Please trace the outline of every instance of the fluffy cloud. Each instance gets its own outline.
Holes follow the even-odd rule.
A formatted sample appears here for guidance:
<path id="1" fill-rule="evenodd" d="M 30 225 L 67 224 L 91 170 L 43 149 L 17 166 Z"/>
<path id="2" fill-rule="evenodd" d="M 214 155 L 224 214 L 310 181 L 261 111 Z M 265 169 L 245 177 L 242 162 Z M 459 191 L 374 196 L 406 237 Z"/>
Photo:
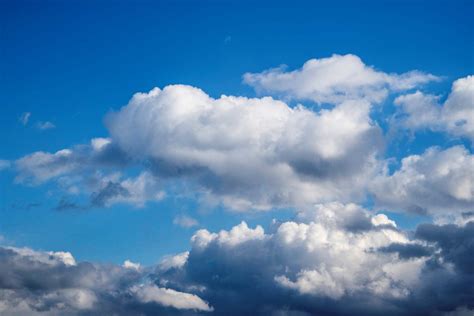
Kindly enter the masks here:
<path id="1" fill-rule="evenodd" d="M 131 292 L 137 297 L 140 302 L 147 303 L 153 302 L 165 306 L 170 306 L 179 309 L 191 309 L 203 311 L 211 311 L 213 310 L 209 305 L 196 295 L 187 293 L 180 292 L 170 289 L 164 288 L 160 288 L 155 285 L 141 285 L 132 287 Z"/>
<path id="2" fill-rule="evenodd" d="M 165 194 L 157 178 L 147 171 L 143 171 L 135 177 L 126 177 L 115 169 L 124 170 L 131 160 L 113 144 L 109 138 L 95 138 L 87 145 L 79 145 L 69 149 L 60 150 L 54 153 L 36 152 L 14 161 L 17 174 L 15 182 L 34 186 L 50 181 L 55 181 L 62 191 L 66 192 L 70 195 L 76 195 L 82 193 L 89 194 L 89 203 L 85 205 L 80 205 L 65 198 L 61 199 L 56 209 L 60 210 L 73 209 L 84 209 L 94 207 L 108 207 L 117 203 L 126 203 L 139 207 L 143 207 L 147 201 L 158 201 L 164 198 Z"/>
<path id="3" fill-rule="evenodd" d="M 451 221 L 467 212 L 472 211 L 474 200 L 474 156 L 465 148 L 461 146 L 455 146 L 445 150 L 435 147 L 430 148 L 421 155 L 414 155 L 407 157 L 402 160 L 400 169 L 391 174 L 386 173 L 374 179 L 371 189 L 379 206 L 385 207 L 396 210 L 430 214 L 445 220 L 451 217 Z"/>
<path id="4" fill-rule="evenodd" d="M 261 73 L 247 73 L 243 76 L 244 82 L 252 86 L 258 91 L 275 93 L 298 99 L 311 100 L 318 103 L 340 103 L 347 100 L 364 99 L 373 102 L 381 102 L 387 95 L 389 91 L 399 91 L 412 89 L 422 84 L 439 79 L 435 76 L 417 71 L 413 71 L 401 74 L 388 74 L 377 70 L 367 65 L 357 56 L 349 54 L 347 55 L 334 55 L 328 58 L 314 59 L 309 60 L 299 69 L 292 71 L 285 71 L 283 67 L 267 70 Z"/>
<path id="5" fill-rule="evenodd" d="M 201 297 L 211 303 L 217 314 L 236 315 L 249 314 L 260 315 L 301 313 L 331 315 L 362 314 L 367 315 L 414 315 L 427 314 L 438 315 L 459 309 L 473 310 L 474 293 L 470 284 L 474 278 L 471 266 L 473 258 L 471 250 L 474 238 L 474 223 L 469 223 L 464 226 L 448 225 L 423 225 L 419 227 L 413 237 L 397 229 L 395 223 L 382 214 L 373 215 L 354 204 L 329 203 L 301 213 L 292 221 L 277 223 L 266 234 L 262 227 L 250 228 L 244 222 L 227 231 L 213 233 L 206 230 L 198 230 L 192 239 L 192 248 L 183 264 L 170 267 L 168 271 L 161 270 L 157 282 L 181 288 L 202 288 Z M 443 297 L 437 302 L 438 294 Z"/>
<path id="6" fill-rule="evenodd" d="M 465 137 L 474 142 L 474 76 L 469 76 L 454 81 L 451 92 L 445 102 L 441 106 L 438 96 L 423 93 L 419 91 L 411 94 L 400 96 L 395 100 L 395 104 L 401 108 L 401 121 L 404 126 L 413 130 L 422 129 L 429 129 L 437 131 L 445 131 L 453 135 Z"/>
<path id="7" fill-rule="evenodd" d="M 229 96 L 213 99 L 199 89 L 188 86 L 174 85 L 160 89 L 156 88 L 147 93 L 137 93 L 123 109 L 108 116 L 107 123 L 113 142 L 134 159 L 147 161 L 154 173 L 164 178 L 184 178 L 194 183 L 208 202 L 215 201 L 233 209 L 267 209 L 273 207 L 298 205 L 336 199 L 346 200 L 361 197 L 365 184 L 378 166 L 376 156 L 381 144 L 381 131 L 371 120 L 369 115 L 370 105 L 364 101 L 350 101 L 339 105 L 331 110 L 322 110 L 316 113 L 303 107 L 291 108 L 284 103 L 271 98 L 253 99 Z"/>
<path id="8" fill-rule="evenodd" d="M 138 269 L 130 268 L 130 264 L 123 268 L 115 265 L 104 265 L 81 262 L 77 263 L 69 252 L 40 252 L 25 248 L 0 247 L 0 314 L 5 315 L 154 315 L 158 314 L 179 315 L 185 310 L 210 312 L 212 308 L 196 294 L 186 293 L 168 288 L 164 288 L 148 283 L 143 283 L 147 278 L 150 282 L 150 273 Z"/>
<path id="9" fill-rule="evenodd" d="M 461 226 L 425 224 L 419 226 L 414 233 L 406 233 L 396 228 L 396 224 L 383 214 L 373 214 L 354 204 L 329 203 L 301 212 L 291 221 L 273 223 L 267 232 L 260 226 L 250 227 L 244 222 L 227 231 L 213 232 L 198 230 L 192 238 L 190 251 L 164 258 L 156 267 L 140 267 L 128 261 L 123 267 L 75 261 L 71 254 L 66 252 L 39 252 L 24 248 L 0 248 L 0 310 L 3 315 L 157 315 L 196 315 L 202 313 L 214 313 L 218 315 L 259 315 L 302 314 L 344 315 L 351 314 L 376 315 L 441 315 L 458 311 L 472 311 L 474 299 L 472 284 L 474 280 L 474 221 Z"/>

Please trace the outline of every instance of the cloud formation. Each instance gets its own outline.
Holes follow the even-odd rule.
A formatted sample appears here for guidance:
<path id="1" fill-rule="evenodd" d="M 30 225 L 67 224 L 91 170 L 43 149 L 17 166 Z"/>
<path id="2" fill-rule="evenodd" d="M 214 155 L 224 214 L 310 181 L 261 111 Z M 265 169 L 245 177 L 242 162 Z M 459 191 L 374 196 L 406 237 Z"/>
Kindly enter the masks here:
<path id="1" fill-rule="evenodd" d="M 336 55 L 326 58 L 308 60 L 299 70 L 288 71 L 283 67 L 271 69 L 258 73 L 246 73 L 243 77 L 244 82 L 255 88 L 257 91 L 273 93 L 301 100 L 311 100 L 317 103 L 328 103 L 337 104 L 345 101 L 362 99 L 372 102 L 382 102 L 390 91 L 399 91 L 408 90 L 429 82 L 439 80 L 436 76 L 418 71 L 413 71 L 401 74 L 388 74 L 366 65 L 357 55 Z"/>
<path id="2" fill-rule="evenodd" d="M 0 314 L 5 315 L 157 315 L 155 314 L 180 315 L 184 311 L 202 311 L 206 312 L 213 311 L 211 307 L 197 295 L 157 286 L 144 281 L 151 273 L 130 267 L 130 263 L 124 267 L 109 265 L 94 264 L 86 262 L 76 262 L 70 253 L 64 252 L 40 252 L 25 248 L 0 247 Z"/>
<path id="3" fill-rule="evenodd" d="M 381 146 L 381 131 L 369 117 L 370 105 L 364 101 L 347 101 L 330 110 L 312 111 L 302 106 L 291 108 L 284 103 L 270 98 L 252 99 L 243 97 L 223 96 L 215 100 L 201 90 L 190 86 L 174 85 L 162 89 L 156 88 L 147 93 L 138 93 L 118 112 L 110 114 L 106 121 L 112 140 L 121 150 L 137 160 L 147 161 L 156 175 L 165 178 L 181 178 L 197 184 L 197 190 L 202 192 L 207 201 L 215 201 L 235 210 L 265 209 L 298 205 L 337 199 L 344 200 L 360 198 L 367 181 L 378 167 L 376 156 Z"/>
<path id="4" fill-rule="evenodd" d="M 78 145 L 70 149 L 60 150 L 54 153 L 36 152 L 21 158 L 15 161 L 16 174 L 15 182 L 35 186 L 50 181 L 55 181 L 61 190 L 72 196 L 83 194 L 89 194 L 89 202 L 84 206 L 65 198 L 61 199 L 56 209 L 60 210 L 75 209 L 85 209 L 93 207 L 107 207 L 119 203 L 125 203 L 138 207 L 142 207 L 149 201 L 158 201 L 164 198 L 165 194 L 159 181 L 150 172 L 142 171 L 137 176 L 128 176 L 121 172 L 132 162 L 127 156 L 107 138 L 96 138 L 86 145 Z"/>
<path id="5" fill-rule="evenodd" d="M 214 233 L 204 229 L 198 230 L 192 237 L 190 251 L 164 258 L 156 267 L 143 267 L 127 260 L 122 266 L 77 262 L 69 252 L 42 252 L 24 248 L 0 247 L 0 310 L 3 315 L 157 315 L 194 315 L 208 313 L 219 315 L 284 315 L 288 314 L 307 315 L 346 315 L 350 313 L 369 315 L 443 315 L 450 312 L 462 311 L 471 312 L 474 308 L 474 269 L 474 221 L 462 225 L 446 225 L 422 224 L 412 234 L 398 229 L 396 223 L 383 214 L 374 214 L 354 204 L 329 203 L 301 212 L 292 221 L 274 222 L 267 232 L 260 226 L 250 227 L 244 222 L 230 229 Z"/>
<path id="6" fill-rule="evenodd" d="M 403 126 L 412 130 L 427 129 L 447 132 L 455 136 L 465 137 L 474 142 L 474 75 L 459 79 L 453 82 L 451 92 L 443 104 L 439 102 L 440 97 L 418 91 L 414 93 L 400 96 L 396 98 L 395 104 L 401 108 L 400 119 Z"/>
<path id="7" fill-rule="evenodd" d="M 355 204 L 332 203 L 317 206 L 313 209 L 301 213 L 292 221 L 277 223 L 266 233 L 261 226 L 251 228 L 244 222 L 227 231 L 213 233 L 206 230 L 198 230 L 192 239 L 192 247 L 184 262 L 159 273 L 157 282 L 183 288 L 202 288 L 201 297 L 212 305 L 217 314 L 234 315 L 250 314 L 255 315 L 290 314 L 315 315 L 342 315 L 353 314 L 376 315 L 384 314 L 391 315 L 441 315 L 461 309 L 473 311 L 474 293 L 471 283 L 474 277 L 471 264 L 474 259 L 471 249 L 474 241 L 474 221 L 463 226 L 449 225 L 421 225 L 413 236 L 398 229 L 393 221 L 382 214 L 373 215 Z"/>
<path id="8" fill-rule="evenodd" d="M 459 218 L 465 212 L 472 211 L 474 200 L 474 157 L 464 146 L 456 146 L 443 150 L 437 147 L 431 147 L 422 154 L 409 156 L 402 160 L 400 169 L 391 174 L 386 173 L 375 178 L 371 185 L 371 190 L 378 205 L 392 210 L 405 211 L 417 213 L 434 215 L 437 219 L 452 221 Z"/>

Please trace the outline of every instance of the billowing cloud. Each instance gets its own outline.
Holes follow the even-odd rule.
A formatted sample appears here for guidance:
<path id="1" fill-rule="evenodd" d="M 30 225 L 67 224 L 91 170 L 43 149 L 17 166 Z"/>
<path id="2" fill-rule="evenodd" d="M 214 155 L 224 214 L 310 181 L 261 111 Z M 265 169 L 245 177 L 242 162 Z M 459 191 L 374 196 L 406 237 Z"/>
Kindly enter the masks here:
<path id="1" fill-rule="evenodd" d="M 113 141 L 121 150 L 137 160 L 146 161 L 153 172 L 163 178 L 181 178 L 197 184 L 197 189 L 208 202 L 216 202 L 237 210 L 253 209 L 268 209 L 274 207 L 291 206 L 337 199 L 345 200 L 361 198 L 367 181 L 378 167 L 376 156 L 381 146 L 381 130 L 370 120 L 370 104 L 364 101 L 351 101 L 338 105 L 334 109 L 315 112 L 303 107 L 291 108 L 284 103 L 271 98 L 251 99 L 243 97 L 223 96 L 217 99 L 212 98 L 199 89 L 188 86 L 174 85 L 160 89 L 156 88 L 147 93 L 137 93 L 123 109 L 108 116 L 107 125 Z"/>
<path id="2" fill-rule="evenodd" d="M 259 226 L 252 228 L 245 223 L 241 223 L 230 230 L 213 233 L 206 230 L 198 230 L 192 239 L 192 246 L 185 263 L 160 273 L 157 282 L 183 288 L 200 288 L 202 298 L 213 306 L 217 314 L 236 315 L 248 314 L 257 315 L 268 315 L 282 313 L 333 315 L 362 314 L 367 315 L 419 315 L 424 314 L 437 315 L 458 310 L 473 310 L 474 294 L 471 284 L 474 276 L 470 266 L 474 258 L 471 250 L 474 239 L 474 221 L 463 226 L 449 225 L 421 225 L 412 237 L 396 228 L 396 224 L 383 214 L 373 215 L 355 204 L 329 203 L 301 213 L 292 221 L 277 223 L 267 233 Z"/>
<path id="3" fill-rule="evenodd" d="M 5 315 L 154 315 L 158 314 L 179 315 L 185 310 L 206 312 L 213 311 L 211 307 L 196 294 L 182 292 L 169 288 L 164 288 L 148 283 L 144 283 L 147 278 L 151 282 L 149 271 L 143 271 L 130 263 L 123 267 L 82 262 L 76 262 L 70 253 L 64 252 L 40 252 L 25 248 L 0 247 L 0 314 Z"/>
<path id="4" fill-rule="evenodd" d="M 459 311 L 473 312 L 474 306 L 474 269 L 474 221 L 462 225 L 446 225 L 422 224 L 412 234 L 399 230 L 395 222 L 383 214 L 374 214 L 354 204 L 328 203 L 300 212 L 292 221 L 276 222 L 266 231 L 260 226 L 249 227 L 244 221 L 231 229 L 214 233 L 201 228 L 192 237 L 190 251 L 166 257 L 155 267 L 143 267 L 128 261 L 122 266 L 76 262 L 69 252 L 40 252 L 25 248 L 0 247 L 0 310 L 3 315 L 113 315 L 195 315 L 203 313 L 222 315 L 259 315 L 302 314 L 342 315 L 353 314 L 376 315 L 442 315 Z"/>
<path id="5" fill-rule="evenodd" d="M 422 155 L 414 155 L 407 157 L 402 160 L 400 169 L 391 174 L 386 173 L 375 178 L 371 186 L 371 190 L 379 206 L 395 210 L 434 215 L 440 220 L 454 220 L 466 212 L 472 211 L 474 203 L 474 157 L 467 149 L 461 146 L 456 146 L 443 150 L 437 147 L 428 148 Z"/>
<path id="6" fill-rule="evenodd" d="M 436 131 L 444 131 L 456 136 L 462 136 L 474 141 L 474 76 L 468 76 L 454 81 L 451 92 L 444 103 L 440 105 L 439 96 L 428 94 L 417 91 L 414 93 L 400 96 L 395 100 L 395 104 L 401 108 L 401 122 L 404 127 L 415 130 L 422 129 L 430 129 Z"/>
<path id="7" fill-rule="evenodd" d="M 401 74 L 388 74 L 368 66 L 357 56 L 350 54 L 346 55 L 336 55 L 326 58 L 308 60 L 300 69 L 289 71 L 282 67 L 267 70 L 261 73 L 247 73 L 243 76 L 244 82 L 254 87 L 257 91 L 274 93 L 297 99 L 310 100 L 319 103 L 331 103 L 336 104 L 347 100 L 362 99 L 372 102 L 381 102 L 390 91 L 400 91 L 412 89 L 422 84 L 439 79 L 436 76 L 418 71 L 413 71 Z"/>

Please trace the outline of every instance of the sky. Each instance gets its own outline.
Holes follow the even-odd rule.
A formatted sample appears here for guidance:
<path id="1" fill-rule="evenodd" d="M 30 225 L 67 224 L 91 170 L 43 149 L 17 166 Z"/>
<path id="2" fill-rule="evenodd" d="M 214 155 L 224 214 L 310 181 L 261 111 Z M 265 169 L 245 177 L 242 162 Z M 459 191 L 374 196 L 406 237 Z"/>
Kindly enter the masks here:
<path id="1" fill-rule="evenodd" d="M 468 315 L 474 307 L 472 259 L 474 195 L 474 92 L 473 1 L 463 1 L 231 1 L 4 1 L 0 3 L 0 268 L 0 308 L 6 315 L 117 314 L 130 315 L 223 313 L 275 315 L 344 315 L 352 308 L 362 313 Z M 42 271 L 65 279 L 65 287 L 45 278 L 35 277 Z M 69 275 L 80 272 L 85 278 L 110 280 L 94 286 Z M 267 294 L 258 301 L 247 287 L 255 283 Z M 28 281 L 18 284 L 8 278 L 13 274 L 37 284 L 40 295 Z M 364 270 L 372 265 L 383 267 L 378 278 Z M 429 288 L 443 298 L 438 305 L 429 300 Z M 354 257 L 355 269 L 340 262 L 349 255 Z M 370 304 L 357 303 L 370 296 Z M 348 281 L 340 274 L 356 276 Z M 110 287 L 120 294 L 110 296 Z M 360 250 L 351 254 L 346 247 Z"/>

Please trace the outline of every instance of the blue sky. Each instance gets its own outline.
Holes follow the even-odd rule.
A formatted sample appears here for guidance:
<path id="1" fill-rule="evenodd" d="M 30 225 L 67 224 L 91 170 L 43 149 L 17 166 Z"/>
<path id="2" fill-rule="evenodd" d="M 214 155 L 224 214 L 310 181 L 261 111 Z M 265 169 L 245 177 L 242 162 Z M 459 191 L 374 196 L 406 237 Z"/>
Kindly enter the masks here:
<path id="1" fill-rule="evenodd" d="M 357 55 L 366 63 L 386 72 L 403 72 L 416 69 L 444 77 L 442 81 L 431 85 L 434 92 L 446 95 L 453 80 L 468 75 L 472 70 L 472 1 L 382 1 L 306 3 L 296 7 L 293 3 L 209 2 L 199 3 L 194 1 L 129 3 L 122 1 L 45 1 L 2 2 L 1 75 L 0 79 L 2 108 L 0 136 L 1 140 L 0 158 L 12 160 L 35 151 L 54 151 L 80 143 L 87 143 L 92 137 L 106 137 L 108 133 L 103 123 L 105 114 L 124 105 L 134 93 L 175 83 L 182 83 L 199 87 L 215 98 L 222 94 L 255 96 L 255 92 L 241 81 L 244 72 L 257 72 L 283 64 L 294 70 L 310 58 L 350 53 Z M 121 263 L 126 257 L 149 264 L 155 262 L 164 254 L 185 250 L 194 230 L 172 225 L 173 217 L 181 213 L 198 216 L 202 226 L 215 230 L 229 228 L 244 219 L 250 222 L 266 222 L 273 217 L 291 218 L 291 214 L 284 211 L 253 215 L 229 213 L 222 209 L 200 213 L 196 202 L 168 199 L 158 203 L 149 203 L 144 209 L 134 210 L 127 206 L 115 206 L 109 209 L 96 209 L 83 212 L 60 212 L 51 210 L 58 197 L 48 195 L 48 186 L 30 187 L 13 183 L 14 172 L 3 172 L 1 176 L 1 198 L 0 229 L 7 242 L 14 245 L 56 250 L 67 248 L 79 259 Z M 430 134 L 401 147 L 388 148 L 387 152 L 399 159 L 408 152 L 421 153 L 427 145 L 446 145 L 441 136 Z M 51 121 L 56 129 L 40 131 L 33 125 L 39 121 Z M 25 112 L 31 112 L 30 123 L 25 127 L 17 120 Z M 413 228 L 416 218 L 396 215 L 408 227 Z M 37 207 L 24 207 L 30 203 L 39 203 Z"/>
<path id="2" fill-rule="evenodd" d="M 300 1 L 12 1 L 0 1 L 0 296 L 0 314 L 11 315 L 292 315 L 468 315 L 474 310 L 474 252 L 474 2 L 469 0 Z"/>

